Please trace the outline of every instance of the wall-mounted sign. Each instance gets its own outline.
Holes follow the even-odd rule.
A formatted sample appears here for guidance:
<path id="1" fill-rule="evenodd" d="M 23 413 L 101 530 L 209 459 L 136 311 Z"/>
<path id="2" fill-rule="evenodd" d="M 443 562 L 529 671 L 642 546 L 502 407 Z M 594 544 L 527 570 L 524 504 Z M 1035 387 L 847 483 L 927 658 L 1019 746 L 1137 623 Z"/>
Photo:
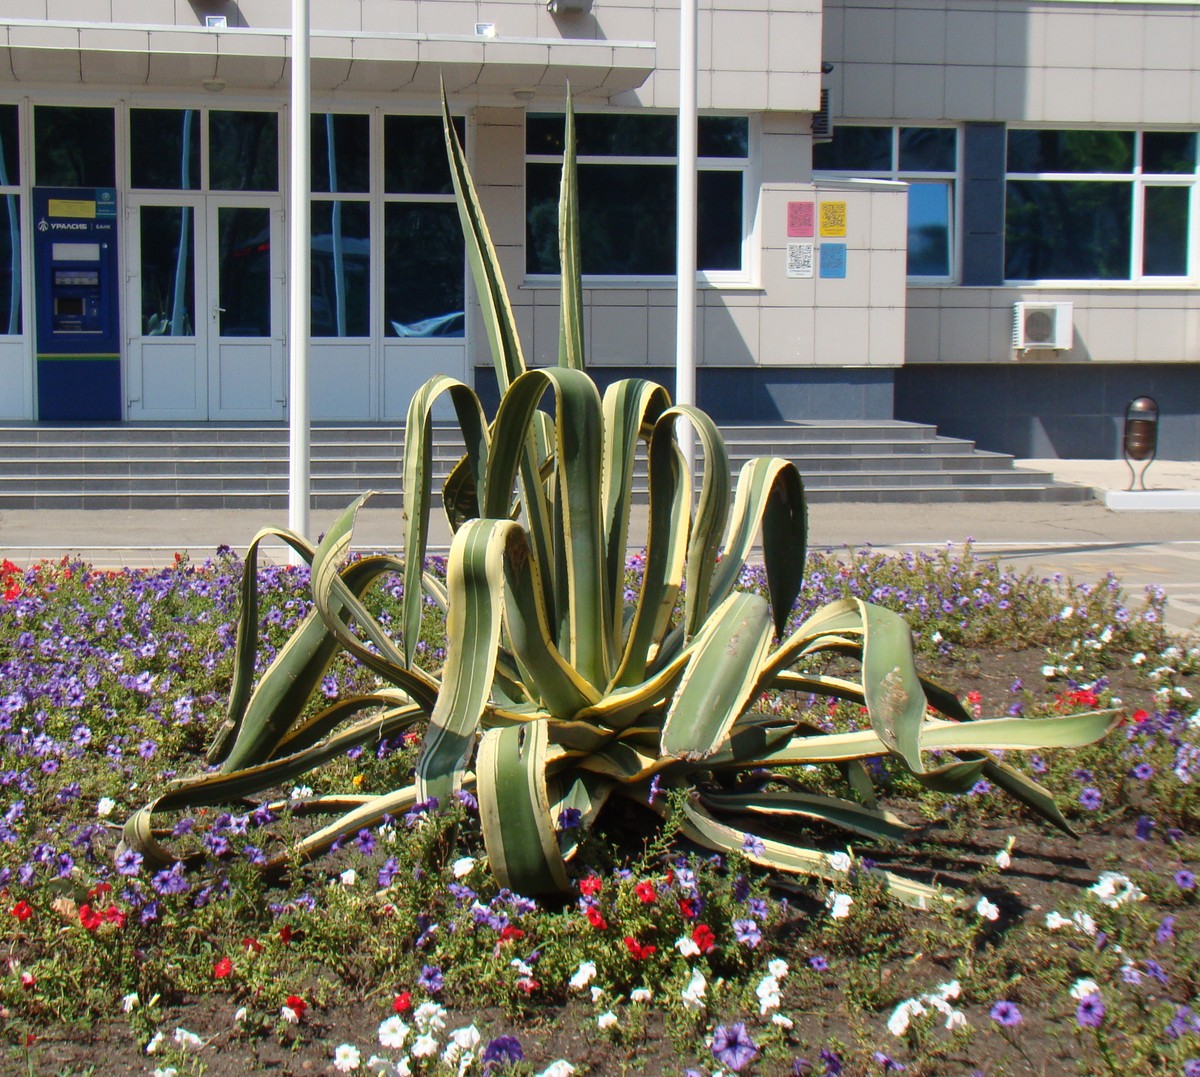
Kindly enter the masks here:
<path id="1" fill-rule="evenodd" d="M 789 242 L 787 246 L 787 277 L 792 278 L 812 278 L 814 274 L 814 247 L 813 243 Z"/>
<path id="2" fill-rule="evenodd" d="M 820 203 L 820 236 L 825 237 L 846 237 L 847 215 L 847 203 L 843 201 Z"/>
<path id="3" fill-rule="evenodd" d="M 821 243 L 820 248 L 820 277 L 830 279 L 844 279 L 846 276 L 847 244 L 835 243 Z"/>
<path id="4" fill-rule="evenodd" d="M 787 202 L 787 237 L 814 237 L 814 202 Z"/>

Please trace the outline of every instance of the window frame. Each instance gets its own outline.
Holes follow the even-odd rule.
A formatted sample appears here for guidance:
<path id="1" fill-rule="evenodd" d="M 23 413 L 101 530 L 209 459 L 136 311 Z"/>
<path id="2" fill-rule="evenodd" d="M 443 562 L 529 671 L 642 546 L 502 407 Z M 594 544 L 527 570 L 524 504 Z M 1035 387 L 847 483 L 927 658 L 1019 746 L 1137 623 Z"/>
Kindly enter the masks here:
<path id="1" fill-rule="evenodd" d="M 962 125 L 953 123 L 933 123 L 921 121 L 880 123 L 865 121 L 837 123 L 834 130 L 848 128 L 872 128 L 888 130 L 890 134 L 890 167 L 886 169 L 818 169 L 815 164 L 812 169 L 813 179 L 870 179 L 906 183 L 910 188 L 915 184 L 949 183 L 948 271 L 946 275 L 905 274 L 908 286 L 924 286 L 943 287 L 957 283 L 960 278 L 963 205 L 962 159 L 963 141 Z M 950 172 L 900 168 L 901 131 L 906 129 L 935 129 L 952 131 L 954 135 L 954 168 Z M 906 219 L 906 255 L 908 248 L 908 223 Z"/>
<path id="2" fill-rule="evenodd" d="M 1120 183 L 1128 185 L 1130 202 L 1129 269 L 1128 276 L 1109 278 L 1004 278 L 1004 286 L 1063 288 L 1068 287 L 1110 288 L 1131 288 L 1196 286 L 1200 280 L 1200 129 L 1184 128 L 1112 126 L 1107 127 L 1031 124 L 1010 124 L 1006 133 L 1004 262 L 1008 259 L 1007 207 L 1010 182 L 1075 183 Z M 1009 172 L 1007 166 L 1007 149 L 1009 132 L 1030 131 L 1098 131 L 1129 132 L 1133 137 L 1132 165 L 1129 172 Z M 1186 267 L 1183 275 L 1158 275 L 1144 273 L 1146 190 L 1160 187 L 1184 188 L 1188 190 L 1188 233 L 1185 247 Z M 1164 173 L 1144 172 L 1144 135 L 1155 133 L 1185 133 L 1194 135 L 1196 142 L 1195 159 L 1192 172 Z"/>
<path id="3" fill-rule="evenodd" d="M 757 287 L 758 272 L 757 245 L 758 221 L 759 115 L 732 110 L 702 112 L 699 117 L 732 117 L 747 120 L 747 153 L 745 157 L 697 157 L 697 187 L 700 173 L 735 172 L 742 176 L 742 228 L 740 269 L 711 270 L 697 269 L 696 280 L 699 285 L 714 288 Z M 583 282 L 587 287 L 606 288 L 674 287 L 679 274 L 630 273 L 626 274 L 583 274 Z M 678 152 L 670 155 L 577 155 L 576 166 L 609 165 L 671 168 L 678 175 Z M 552 165 L 562 170 L 563 154 L 531 154 L 526 150 L 524 154 L 524 228 L 528 228 L 529 165 Z M 532 273 L 526 268 L 524 282 L 529 287 L 558 286 L 561 273 Z M 607 116 L 622 115 L 648 116 L 675 115 L 651 110 L 609 110 L 576 112 L 577 117 L 590 114 Z M 528 250 L 524 265 L 528 267 Z M 697 208 L 697 228 L 700 223 Z"/>

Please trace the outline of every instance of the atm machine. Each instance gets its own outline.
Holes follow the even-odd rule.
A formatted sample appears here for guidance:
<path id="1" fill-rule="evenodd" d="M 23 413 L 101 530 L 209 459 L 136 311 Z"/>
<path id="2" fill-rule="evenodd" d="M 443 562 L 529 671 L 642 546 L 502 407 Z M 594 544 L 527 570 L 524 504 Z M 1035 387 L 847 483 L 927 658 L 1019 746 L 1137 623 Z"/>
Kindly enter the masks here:
<path id="1" fill-rule="evenodd" d="M 119 421 L 122 417 L 116 193 L 114 188 L 33 188 L 38 418 L 42 420 L 77 421 Z"/>

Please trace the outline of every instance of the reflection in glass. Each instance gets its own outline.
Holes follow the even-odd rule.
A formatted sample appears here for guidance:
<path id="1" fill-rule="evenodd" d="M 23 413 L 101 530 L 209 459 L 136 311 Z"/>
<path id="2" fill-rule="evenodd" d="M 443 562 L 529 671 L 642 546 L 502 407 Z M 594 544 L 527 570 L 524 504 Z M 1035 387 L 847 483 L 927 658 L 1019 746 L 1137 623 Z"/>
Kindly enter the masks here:
<path id="1" fill-rule="evenodd" d="M 140 210 L 140 260 L 142 333 L 147 336 L 193 336 L 195 332 L 193 209 L 187 206 L 143 206 Z"/>
<path id="2" fill-rule="evenodd" d="M 364 201 L 313 202 L 311 209 L 311 299 L 310 333 L 315 337 L 359 337 L 369 335 L 370 225 L 369 205 Z"/>
<path id="3" fill-rule="evenodd" d="M 209 116 L 210 187 L 215 190 L 278 191 L 278 115 L 273 112 L 212 111 Z"/>
<path id="4" fill-rule="evenodd" d="M 17 105 L 0 105 L 0 186 L 19 185 L 21 180 L 20 169 L 18 111 Z"/>
<path id="5" fill-rule="evenodd" d="M 952 186 L 949 182 L 912 182 L 909 189 L 908 204 L 908 233 L 907 274 L 911 277 L 948 277 L 950 273 L 950 250 Z"/>
<path id="6" fill-rule="evenodd" d="M 369 191 L 370 148 L 369 116 L 360 114 L 325 114 L 313 114 L 311 121 L 311 182 L 313 192 L 342 193 L 360 193 Z"/>
<path id="7" fill-rule="evenodd" d="M 1132 184 L 1123 182 L 1009 181 L 1006 186 L 1005 278 L 1011 280 L 1049 280 L 1054 279 L 1113 280 L 1129 278 L 1132 210 Z"/>
<path id="8" fill-rule="evenodd" d="M 697 204 L 697 266 L 699 270 L 740 270 L 742 262 L 743 218 L 742 172 L 732 171 L 702 171 L 698 175 Z"/>
<path id="9" fill-rule="evenodd" d="M 110 107 L 54 106 L 38 105 L 34 111 L 36 184 L 44 186 L 85 187 L 115 187 L 114 110 Z"/>
<path id="10" fill-rule="evenodd" d="M 675 157 L 677 142 L 677 120 L 667 115 L 607 114 L 576 114 L 576 142 L 577 156 Z M 534 155 L 560 155 L 564 152 L 565 120 L 563 113 L 531 114 L 527 117 L 527 153 Z"/>
<path id="11" fill-rule="evenodd" d="M 384 155 L 385 189 L 387 193 L 412 194 L 449 194 L 453 189 L 447 158 L 441 117 L 433 116 L 384 116 Z M 453 122 L 461 143 L 465 136 L 465 125 L 462 117 L 454 117 Z"/>
<path id="12" fill-rule="evenodd" d="M 198 109 L 148 109 L 134 108 L 130 113 L 131 182 L 135 189 L 195 190 L 200 188 L 200 126 Z"/>
<path id="13" fill-rule="evenodd" d="M 1128 173 L 1132 171 L 1134 134 L 1128 131 L 1066 130 L 1008 130 L 1008 173 Z"/>
<path id="14" fill-rule="evenodd" d="M 0 334 L 20 334 L 22 329 L 21 278 L 20 198 L 16 195 L 10 194 L 0 197 Z"/>
<path id="15" fill-rule="evenodd" d="M 749 157 L 749 123 L 747 117 L 721 117 L 703 116 L 698 118 L 697 135 L 697 154 L 701 157 L 744 158 Z"/>
<path id="16" fill-rule="evenodd" d="M 1195 171 L 1197 163 L 1196 157 L 1197 137 L 1196 132 L 1144 132 L 1143 139 L 1142 172 L 1148 174 L 1190 174 Z"/>
<path id="17" fill-rule="evenodd" d="M 956 131 L 952 128 L 929 128 L 901 127 L 899 134 L 899 170 L 914 172 L 954 172 L 956 167 Z"/>
<path id="18" fill-rule="evenodd" d="M 1142 274 L 1148 276 L 1186 276 L 1189 232 L 1189 189 L 1184 186 L 1150 186 L 1145 189 Z"/>
<path id="19" fill-rule="evenodd" d="M 890 171 L 892 167 L 892 129 L 887 127 L 843 126 L 836 128 L 831 142 L 814 144 L 812 166 L 814 170 L 846 171 L 857 172 Z"/>
<path id="20" fill-rule="evenodd" d="M 257 207 L 223 207 L 218 209 L 219 309 L 219 332 L 222 337 L 266 337 L 271 335 L 271 302 L 270 210 Z"/>
<path id="21" fill-rule="evenodd" d="M 384 265 L 385 281 L 384 306 L 385 334 L 390 337 L 463 337 L 464 330 L 464 247 L 457 207 L 452 203 L 388 203 L 385 207 Z"/>

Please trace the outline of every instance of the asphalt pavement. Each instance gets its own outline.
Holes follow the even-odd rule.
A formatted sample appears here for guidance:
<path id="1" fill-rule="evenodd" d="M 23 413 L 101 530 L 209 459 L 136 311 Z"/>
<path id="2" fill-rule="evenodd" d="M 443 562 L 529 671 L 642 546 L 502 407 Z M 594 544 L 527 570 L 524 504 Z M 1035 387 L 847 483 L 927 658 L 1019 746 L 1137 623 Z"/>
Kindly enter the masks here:
<path id="1" fill-rule="evenodd" d="M 868 546 L 889 550 L 924 549 L 972 541 L 976 552 L 1045 577 L 1059 572 L 1079 582 L 1095 580 L 1114 570 L 1134 596 L 1150 585 L 1162 586 L 1168 594 L 1167 623 L 1177 630 L 1200 631 L 1200 463 L 1156 461 L 1145 476 L 1150 491 L 1179 491 L 1184 509 L 1108 509 L 1104 492 L 1125 490 L 1130 474 L 1123 461 L 1020 461 L 1020 465 L 1053 472 L 1059 481 L 1083 484 L 1097 491 L 1097 499 L 1081 503 L 1014 502 L 937 504 L 834 503 L 810 505 L 810 546 L 816 550 Z M 0 555 L 20 564 L 72 553 L 99 567 L 159 567 L 173 562 L 176 552 L 186 552 L 194 561 L 209 556 L 223 543 L 242 553 L 255 533 L 264 526 L 287 525 L 287 513 L 279 510 L 33 511 L 0 509 Z M 402 544 L 402 515 L 400 509 L 372 509 L 367 503 L 355 531 L 355 549 L 397 549 Z M 309 531 L 315 538 L 334 519 L 334 511 L 313 511 Z M 435 545 L 448 545 L 449 531 L 440 523 L 432 537 Z M 286 554 L 282 544 L 268 545 L 268 553 L 281 560 Z M 636 543 L 645 523 L 635 518 L 631 542 Z"/>

